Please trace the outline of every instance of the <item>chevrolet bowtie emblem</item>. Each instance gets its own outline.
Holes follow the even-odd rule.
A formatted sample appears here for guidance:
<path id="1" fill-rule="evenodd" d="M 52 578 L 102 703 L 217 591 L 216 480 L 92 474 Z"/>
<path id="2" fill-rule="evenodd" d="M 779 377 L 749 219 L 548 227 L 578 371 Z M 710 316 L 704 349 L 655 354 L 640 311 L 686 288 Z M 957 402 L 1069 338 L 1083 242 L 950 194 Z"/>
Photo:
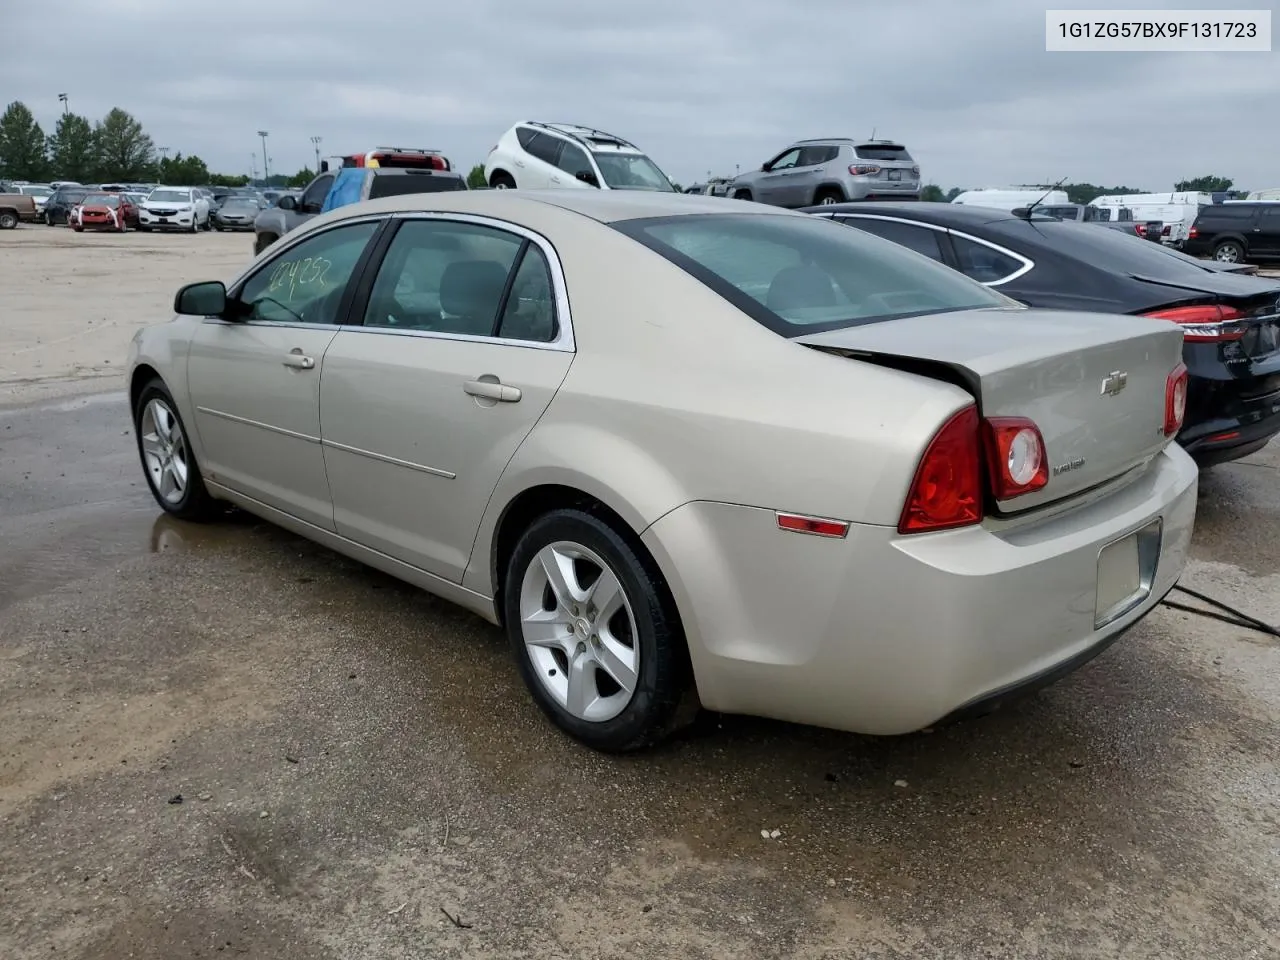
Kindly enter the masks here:
<path id="1" fill-rule="evenodd" d="M 1114 396 L 1120 393 L 1127 385 L 1127 373 L 1122 371 L 1113 371 L 1102 381 L 1101 388 L 1101 395 L 1108 396 Z"/>

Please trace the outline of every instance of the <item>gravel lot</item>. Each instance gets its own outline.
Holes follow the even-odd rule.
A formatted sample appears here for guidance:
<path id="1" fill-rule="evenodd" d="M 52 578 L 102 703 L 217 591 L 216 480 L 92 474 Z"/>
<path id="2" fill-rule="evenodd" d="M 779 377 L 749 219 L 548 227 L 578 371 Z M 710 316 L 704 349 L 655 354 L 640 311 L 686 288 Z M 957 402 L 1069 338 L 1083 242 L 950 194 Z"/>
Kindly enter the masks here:
<path id="1" fill-rule="evenodd" d="M 684 737 L 654 753 L 620 760 L 589 754 L 549 729 L 521 687 L 498 631 L 462 611 L 249 518 L 206 529 L 161 519 L 141 480 L 118 373 L 134 325 L 163 319 L 180 282 L 231 275 L 250 255 L 249 235 L 96 236 L 30 226 L 0 236 L 0 695 L 0 957 L 144 958 L 738 958 L 1275 958 L 1280 950 L 1280 641 L 1205 618 L 1162 607 L 1102 658 L 1036 697 L 990 718 L 907 737 L 877 740 L 742 718 L 706 717 Z M 1280 621 L 1280 444 L 1203 475 L 1195 558 L 1183 582 L 1274 623 Z"/>

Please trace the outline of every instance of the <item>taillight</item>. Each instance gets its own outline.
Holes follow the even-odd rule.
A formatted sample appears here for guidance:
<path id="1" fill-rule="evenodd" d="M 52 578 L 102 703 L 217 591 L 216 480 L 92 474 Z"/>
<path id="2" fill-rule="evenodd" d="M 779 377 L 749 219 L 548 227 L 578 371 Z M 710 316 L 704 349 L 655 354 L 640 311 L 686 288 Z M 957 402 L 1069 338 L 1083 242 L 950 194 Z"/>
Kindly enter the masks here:
<path id="1" fill-rule="evenodd" d="M 1018 417 L 997 417 L 984 420 L 987 461 L 994 497 L 1000 502 L 1041 489 L 1048 483 L 1049 473 L 1044 441 L 1038 427 L 1030 419 Z"/>
<path id="2" fill-rule="evenodd" d="M 1172 321 L 1183 327 L 1184 341 L 1202 343 L 1227 342 L 1241 339 L 1246 331 L 1235 322 L 1245 319 L 1244 315 L 1234 308 L 1215 304 L 1171 308 L 1147 313 L 1147 317 Z"/>
<path id="3" fill-rule="evenodd" d="M 920 166 L 916 165 L 912 167 L 912 171 L 913 177 L 918 178 L 920 173 Z"/>
<path id="4" fill-rule="evenodd" d="M 858 176 L 869 175 L 873 175 L 880 172 L 880 167 L 876 165 L 852 165 L 848 168 L 851 175 Z"/>
<path id="5" fill-rule="evenodd" d="M 1169 375 L 1166 385 L 1164 432 L 1166 436 L 1173 436 L 1180 430 L 1185 416 L 1187 399 L 1188 371 L 1184 364 L 1180 363 Z"/>
<path id="6" fill-rule="evenodd" d="M 1143 224 L 1135 224 L 1135 231 L 1137 235 L 1145 237 L 1146 229 Z"/>
<path id="7" fill-rule="evenodd" d="M 1167 225 L 1162 228 L 1161 235 L 1164 236 L 1171 236 L 1171 227 Z"/>
<path id="8" fill-rule="evenodd" d="M 982 500 L 979 419 L 976 407 L 971 405 L 952 416 L 933 437 L 918 464 L 897 529 L 903 534 L 942 530 L 975 524 L 982 520 Z"/>
<path id="9" fill-rule="evenodd" d="M 1199 235 L 1198 230 L 1194 225 L 1189 229 L 1188 238 L 1193 239 L 1198 238 Z"/>

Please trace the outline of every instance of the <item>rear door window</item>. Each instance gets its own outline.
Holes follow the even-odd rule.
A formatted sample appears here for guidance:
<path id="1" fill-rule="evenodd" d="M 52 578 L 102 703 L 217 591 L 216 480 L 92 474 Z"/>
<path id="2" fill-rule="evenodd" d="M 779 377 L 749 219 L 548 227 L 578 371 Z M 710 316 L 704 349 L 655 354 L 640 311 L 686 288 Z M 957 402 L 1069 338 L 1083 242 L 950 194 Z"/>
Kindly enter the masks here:
<path id="1" fill-rule="evenodd" d="M 552 165 L 556 165 L 565 142 L 557 137 L 539 132 L 534 134 L 525 147 L 526 151 L 535 158 Z"/>
<path id="2" fill-rule="evenodd" d="M 822 165 L 835 159 L 838 154 L 838 148 L 829 146 L 815 146 L 802 149 L 797 165 L 802 167 Z"/>
<path id="3" fill-rule="evenodd" d="M 945 263 L 941 242 L 942 232 L 924 226 L 892 221 L 861 217 L 852 217 L 842 219 L 845 224 L 894 242 L 913 250 L 941 263 Z"/>
<path id="4" fill-rule="evenodd" d="M 465 182 L 458 176 L 441 176 L 415 172 L 394 175 L 374 175 L 370 190 L 369 199 L 420 193 L 442 192 L 465 189 Z"/>

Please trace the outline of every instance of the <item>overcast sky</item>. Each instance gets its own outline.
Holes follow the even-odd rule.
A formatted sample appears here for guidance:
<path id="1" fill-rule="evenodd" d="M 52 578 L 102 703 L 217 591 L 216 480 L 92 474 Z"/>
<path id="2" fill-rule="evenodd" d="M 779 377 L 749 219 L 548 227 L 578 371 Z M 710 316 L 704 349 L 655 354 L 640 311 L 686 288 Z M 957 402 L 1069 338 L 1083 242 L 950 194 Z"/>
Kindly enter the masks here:
<path id="1" fill-rule="evenodd" d="M 1164 190 L 1177 179 L 1211 173 L 1229 176 L 1244 188 L 1280 187 L 1280 54 L 1045 53 L 1043 12 L 1048 4 L 1016 0 L 789 0 L 749 0 L 702 4 L 681 0 L 380 0 L 358 4 L 346 0 L 4 0 L 0 7 L 4 54 L 0 58 L 0 101 L 24 100 L 49 132 L 59 116 L 58 93 L 67 92 L 72 110 L 95 119 L 116 105 L 136 115 L 159 146 L 197 154 L 216 172 L 248 173 L 265 128 L 273 171 L 290 172 L 314 163 L 310 136 L 323 136 L 323 153 L 349 153 L 384 144 L 441 148 L 463 169 L 481 161 L 502 132 L 521 119 L 577 122 L 601 128 L 635 141 L 680 183 L 757 166 L 798 137 L 871 135 L 902 140 L 920 162 L 926 182 L 968 187 L 1066 179 Z M 1094 8 L 1273 8 L 1276 1 L 1112 4 L 1093 0 Z"/>

